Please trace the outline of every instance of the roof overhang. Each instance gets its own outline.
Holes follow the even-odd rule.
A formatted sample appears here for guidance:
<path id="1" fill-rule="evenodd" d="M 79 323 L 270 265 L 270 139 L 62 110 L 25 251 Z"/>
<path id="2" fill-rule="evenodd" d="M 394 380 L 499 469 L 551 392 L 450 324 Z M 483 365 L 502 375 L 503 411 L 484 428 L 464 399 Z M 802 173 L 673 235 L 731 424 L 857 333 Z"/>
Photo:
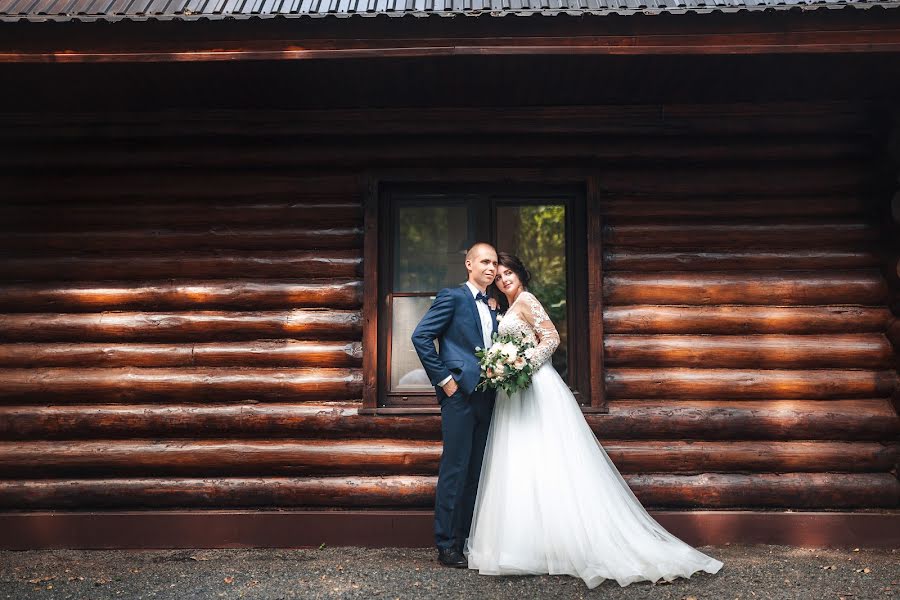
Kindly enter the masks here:
<path id="1" fill-rule="evenodd" d="M 900 9 L 833 10 L 724 14 L 609 17 L 560 15 L 554 18 L 399 19 L 384 17 L 372 19 L 265 19 L 217 21 L 168 21 L 105 23 L 21 23 L 0 25 L 5 34 L 0 42 L 0 63 L 138 63 L 143 62 L 276 61 L 315 59 L 431 57 L 478 55 L 739 55 L 900 53 Z"/>

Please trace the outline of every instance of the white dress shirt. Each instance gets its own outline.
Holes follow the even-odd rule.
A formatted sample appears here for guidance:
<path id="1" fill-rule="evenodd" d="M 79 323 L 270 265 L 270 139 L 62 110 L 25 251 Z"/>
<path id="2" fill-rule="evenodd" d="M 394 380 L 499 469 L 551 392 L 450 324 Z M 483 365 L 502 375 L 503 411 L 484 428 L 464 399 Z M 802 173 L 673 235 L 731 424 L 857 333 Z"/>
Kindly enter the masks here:
<path id="1" fill-rule="evenodd" d="M 481 329 L 483 344 L 482 348 L 486 348 L 490 347 L 493 328 L 490 311 L 487 303 L 475 300 L 481 323 Z M 481 291 L 469 281 L 466 281 L 466 285 L 472 294 L 474 299 Z M 437 384 L 442 388 L 452 378 L 452 374 Z"/>

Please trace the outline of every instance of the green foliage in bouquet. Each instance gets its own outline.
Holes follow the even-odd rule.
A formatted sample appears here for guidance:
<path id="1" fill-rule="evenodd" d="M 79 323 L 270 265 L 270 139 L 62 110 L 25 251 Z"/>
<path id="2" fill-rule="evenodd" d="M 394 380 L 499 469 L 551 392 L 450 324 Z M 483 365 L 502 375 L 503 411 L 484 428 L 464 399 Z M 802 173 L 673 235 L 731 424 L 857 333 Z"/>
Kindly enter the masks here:
<path id="1" fill-rule="evenodd" d="M 527 356 L 527 351 L 535 347 L 518 335 L 508 334 L 500 335 L 494 332 L 491 347 L 487 349 L 477 349 L 475 353 L 479 360 L 481 371 L 481 380 L 475 389 L 501 389 L 508 395 L 527 389 L 530 385 L 533 372 L 533 367 Z"/>

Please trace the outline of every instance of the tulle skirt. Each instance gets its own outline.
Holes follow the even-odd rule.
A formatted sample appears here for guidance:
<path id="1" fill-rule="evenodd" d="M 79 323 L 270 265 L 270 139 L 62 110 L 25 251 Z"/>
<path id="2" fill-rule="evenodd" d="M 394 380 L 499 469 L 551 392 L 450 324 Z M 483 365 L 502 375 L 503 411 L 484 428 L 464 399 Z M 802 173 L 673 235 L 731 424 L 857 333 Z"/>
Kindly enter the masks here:
<path id="1" fill-rule="evenodd" d="M 472 525 L 465 551 L 470 568 L 488 575 L 561 574 L 579 577 L 592 589 L 607 579 L 615 579 L 622 587 L 637 581 L 669 581 L 701 571 L 717 573 L 723 563 L 702 553 L 667 532 L 642 507 L 590 429 L 566 384 L 548 362 L 534 374 L 530 388 L 511 396 L 498 392 L 487 443 Z"/>

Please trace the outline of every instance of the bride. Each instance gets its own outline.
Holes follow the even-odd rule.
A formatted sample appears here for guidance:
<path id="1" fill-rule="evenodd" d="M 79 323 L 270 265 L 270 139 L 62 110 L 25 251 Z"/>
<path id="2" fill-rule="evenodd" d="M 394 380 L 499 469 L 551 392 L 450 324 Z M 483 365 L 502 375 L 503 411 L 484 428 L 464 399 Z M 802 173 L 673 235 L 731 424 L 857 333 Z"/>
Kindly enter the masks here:
<path id="1" fill-rule="evenodd" d="M 564 574 L 581 577 L 590 589 L 611 578 L 623 586 L 641 580 L 658 581 L 690 576 L 699 571 L 717 573 L 723 563 L 698 551 L 667 532 L 644 510 L 590 429 L 570 391 L 548 360 L 560 342 L 559 335 L 538 299 L 525 289 L 531 276 L 517 257 L 500 252 L 496 284 L 510 304 L 499 326 L 499 334 L 520 334 L 536 346 L 528 355 L 535 368 L 530 388 L 510 395 L 498 391 L 486 447 L 473 520 L 465 551 L 469 567 L 487 575 Z"/>

